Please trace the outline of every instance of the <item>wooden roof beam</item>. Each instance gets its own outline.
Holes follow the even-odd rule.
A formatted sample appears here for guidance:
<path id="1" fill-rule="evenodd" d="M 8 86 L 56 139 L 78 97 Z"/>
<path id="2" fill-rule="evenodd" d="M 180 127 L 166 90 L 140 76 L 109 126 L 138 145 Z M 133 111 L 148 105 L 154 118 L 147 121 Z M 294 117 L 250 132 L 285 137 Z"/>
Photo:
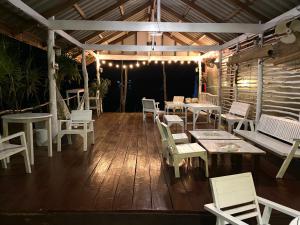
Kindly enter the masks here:
<path id="1" fill-rule="evenodd" d="M 73 6 L 79 14 L 83 19 L 88 19 L 88 18 L 84 12 L 80 7 L 78 4 L 74 4 Z"/>
<path id="2" fill-rule="evenodd" d="M 203 43 L 199 40 L 195 38 L 188 33 L 185 33 L 181 32 L 179 33 L 193 42 L 199 45 L 203 45 Z"/>
<path id="3" fill-rule="evenodd" d="M 175 11 L 166 6 L 167 5 L 161 4 L 161 9 L 165 11 L 171 15 L 175 17 L 183 22 L 193 22 L 189 20 L 184 17 Z M 205 35 L 216 42 L 220 44 L 220 43 L 224 43 L 224 40 L 223 40 L 216 36 L 212 34 L 206 33 L 205 34 Z"/>
<path id="4" fill-rule="evenodd" d="M 168 32 L 165 32 L 162 34 L 170 38 L 175 41 L 175 42 L 180 44 L 181 45 L 187 45 L 189 44 L 185 42 L 178 38 L 172 34 Z"/>
<path id="5" fill-rule="evenodd" d="M 206 10 L 195 3 L 188 0 L 179 0 L 184 3 L 190 7 L 192 8 L 199 13 L 203 15 L 207 18 L 213 22 L 215 22 L 222 23 L 223 21 L 219 18 L 213 14 L 208 11 L 206 11 Z"/>
<path id="6" fill-rule="evenodd" d="M 246 4 L 242 2 L 239 0 L 226 0 L 233 5 L 234 5 L 240 8 L 248 14 L 255 17 L 256 18 L 262 22 L 265 22 L 269 20 L 269 18 L 256 11 L 251 8 Z"/>

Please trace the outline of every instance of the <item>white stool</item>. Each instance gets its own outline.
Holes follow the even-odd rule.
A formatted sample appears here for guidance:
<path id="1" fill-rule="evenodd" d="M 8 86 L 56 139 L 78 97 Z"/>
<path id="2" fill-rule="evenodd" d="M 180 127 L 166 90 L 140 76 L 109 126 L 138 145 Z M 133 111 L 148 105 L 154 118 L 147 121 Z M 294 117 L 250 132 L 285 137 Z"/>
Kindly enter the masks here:
<path id="1" fill-rule="evenodd" d="M 184 123 L 183 119 L 182 119 L 177 115 L 164 115 L 164 121 L 167 125 L 169 127 L 174 124 L 179 124 L 182 128 L 182 132 L 184 132 Z"/>

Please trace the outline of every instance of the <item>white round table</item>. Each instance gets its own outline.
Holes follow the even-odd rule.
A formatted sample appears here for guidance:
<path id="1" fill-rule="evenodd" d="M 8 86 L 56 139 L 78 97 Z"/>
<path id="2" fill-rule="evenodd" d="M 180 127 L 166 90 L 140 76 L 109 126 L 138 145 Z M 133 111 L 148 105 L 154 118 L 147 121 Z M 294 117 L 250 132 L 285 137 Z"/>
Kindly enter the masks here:
<path id="1" fill-rule="evenodd" d="M 48 156 L 52 158 L 52 133 L 51 122 L 52 114 L 46 113 L 20 113 L 16 114 L 10 114 L 2 116 L 3 122 L 3 135 L 6 136 L 8 135 L 8 123 L 20 123 L 24 124 L 25 130 L 26 138 L 29 154 L 31 165 L 35 165 L 34 164 L 33 133 L 33 128 L 32 124 L 36 122 L 40 122 L 44 121 L 46 126 L 46 128 L 48 131 Z"/>
<path id="2" fill-rule="evenodd" d="M 297 217 L 293 219 L 289 224 L 290 225 L 300 225 L 300 217 Z"/>

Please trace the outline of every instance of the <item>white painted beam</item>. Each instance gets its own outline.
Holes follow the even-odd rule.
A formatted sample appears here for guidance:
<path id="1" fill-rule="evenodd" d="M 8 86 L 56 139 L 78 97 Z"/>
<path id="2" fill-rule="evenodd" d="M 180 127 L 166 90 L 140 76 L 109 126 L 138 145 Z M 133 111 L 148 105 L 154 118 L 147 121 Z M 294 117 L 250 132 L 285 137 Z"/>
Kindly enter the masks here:
<path id="1" fill-rule="evenodd" d="M 156 56 L 138 55 L 114 55 L 110 54 L 102 55 L 100 53 L 99 58 L 102 60 L 107 60 L 126 61 L 197 61 L 197 63 L 200 57 L 201 56 Z"/>
<path id="2" fill-rule="evenodd" d="M 159 51 L 170 52 L 177 52 L 194 51 L 201 52 L 212 51 L 216 51 L 220 50 L 220 46 L 218 45 L 210 45 L 204 46 L 206 45 L 200 46 L 193 45 L 189 46 L 182 46 L 178 45 L 174 46 L 165 45 L 161 46 L 154 46 L 154 47 L 147 45 L 107 45 L 87 44 L 83 44 L 82 47 L 83 49 L 88 50 L 109 51 L 124 51 L 145 52 L 155 52 Z"/>
<path id="3" fill-rule="evenodd" d="M 261 24 L 230 23 L 189 23 L 167 22 L 142 22 L 120 21 L 101 21 L 79 20 L 56 20 L 54 21 L 49 21 L 51 29 L 58 30 L 77 30 L 110 31 L 133 31 L 156 32 L 197 32 L 204 33 L 202 32 L 211 33 L 261 33 L 263 30 L 263 25 Z"/>

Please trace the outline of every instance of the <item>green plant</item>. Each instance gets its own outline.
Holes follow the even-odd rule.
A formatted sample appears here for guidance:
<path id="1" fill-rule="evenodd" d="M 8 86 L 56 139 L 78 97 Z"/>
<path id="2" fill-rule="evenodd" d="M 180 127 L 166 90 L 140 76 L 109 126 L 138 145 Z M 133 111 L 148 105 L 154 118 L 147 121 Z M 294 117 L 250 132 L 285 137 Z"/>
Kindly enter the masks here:
<path id="1" fill-rule="evenodd" d="M 108 79 L 100 78 L 100 85 L 97 84 L 97 82 L 92 82 L 90 85 L 90 91 L 91 95 L 95 96 L 96 95 L 96 91 L 99 90 L 101 100 L 102 99 L 106 96 L 106 95 L 108 92 L 109 86 L 111 85 L 111 81 Z"/>
<path id="2" fill-rule="evenodd" d="M 77 62 L 73 59 L 68 56 L 69 55 L 63 54 L 61 56 L 57 57 L 57 60 L 56 60 L 59 66 L 59 68 L 56 72 L 56 80 L 58 89 L 60 89 L 60 87 L 63 81 L 66 81 L 70 83 L 73 81 L 74 81 L 79 83 L 81 79 L 81 76 L 79 72 Z"/>

